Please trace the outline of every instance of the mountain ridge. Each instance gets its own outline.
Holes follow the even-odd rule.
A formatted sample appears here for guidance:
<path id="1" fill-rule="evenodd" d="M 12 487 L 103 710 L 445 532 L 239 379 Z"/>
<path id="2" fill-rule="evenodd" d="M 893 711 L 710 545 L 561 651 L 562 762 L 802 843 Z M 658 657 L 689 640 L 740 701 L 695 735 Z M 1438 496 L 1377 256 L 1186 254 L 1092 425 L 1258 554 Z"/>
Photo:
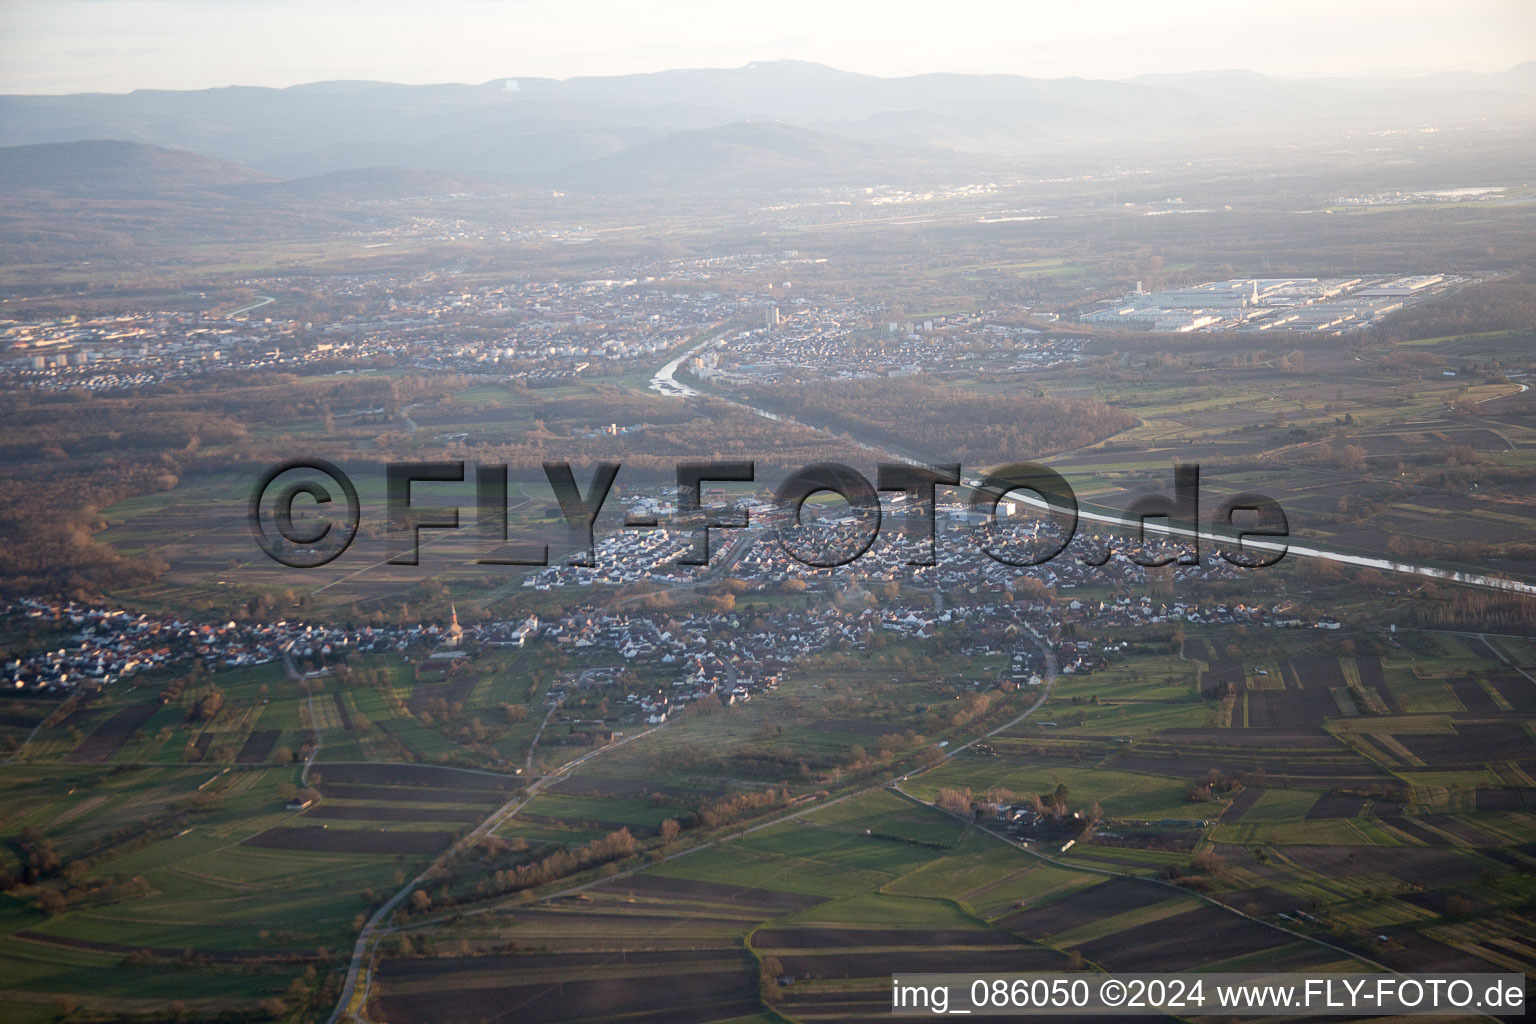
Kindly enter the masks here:
<path id="1" fill-rule="evenodd" d="M 539 178 L 684 131 L 773 118 L 859 141 L 905 146 L 920 140 L 922 119 L 941 118 L 941 147 L 976 152 L 1023 150 L 1042 142 L 1082 151 L 1167 144 L 1202 145 L 1216 139 L 1306 141 L 1349 130 L 1391 128 L 1453 118 L 1475 106 L 1484 118 L 1536 118 L 1536 61 L 1491 74 L 1458 73 L 1390 79 L 1283 79 L 1235 69 L 1115 80 L 937 73 L 883 78 L 800 61 L 769 61 L 728 68 L 704 68 L 564 79 L 505 77 L 477 84 L 412 85 L 354 79 L 305 83 L 281 89 L 241 86 L 205 90 L 0 97 L 0 139 L 17 144 L 116 139 L 191 151 L 286 178 L 384 165 L 478 177 Z M 893 113 L 906 114 L 909 123 L 883 138 L 866 122 Z"/>

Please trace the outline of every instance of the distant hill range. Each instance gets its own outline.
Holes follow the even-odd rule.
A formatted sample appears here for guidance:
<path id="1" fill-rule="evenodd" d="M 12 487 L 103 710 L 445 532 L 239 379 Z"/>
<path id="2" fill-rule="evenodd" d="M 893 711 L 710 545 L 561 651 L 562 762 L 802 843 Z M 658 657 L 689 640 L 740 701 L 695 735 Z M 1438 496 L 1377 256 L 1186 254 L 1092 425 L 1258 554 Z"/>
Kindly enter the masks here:
<path id="1" fill-rule="evenodd" d="M 296 179 L 281 179 L 229 161 L 214 159 L 189 151 L 115 140 L 88 140 L 0 148 L 0 197 L 114 200 L 156 199 L 185 201 L 193 198 L 335 202 L 376 201 L 451 194 L 526 192 L 523 186 L 406 168 L 377 167 L 344 170 Z"/>
<path id="2" fill-rule="evenodd" d="M 68 197 L 109 199 L 180 198 L 191 192 L 223 191 L 235 186 L 275 181 L 274 177 L 234 163 L 189 152 L 118 140 L 91 140 L 78 142 L 33 144 L 0 149 L 0 195 Z"/>
<path id="3" fill-rule="evenodd" d="M 242 195 L 292 200 L 346 203 L 388 201 L 422 197 L 475 194 L 520 194 L 529 190 L 509 182 L 492 182 L 470 176 L 399 167 L 364 167 L 334 171 L 300 178 L 253 183 L 231 190 Z"/>
<path id="4" fill-rule="evenodd" d="M 237 164 L 182 150 L 114 140 L 90 140 L 0 148 L 0 263 L 100 260 L 112 257 L 161 259 L 189 247 L 208 246 L 215 252 L 268 241 L 340 237 L 366 227 L 378 214 L 363 204 L 469 194 L 527 197 L 535 194 L 525 186 L 412 169 L 365 168 L 285 180 Z"/>
<path id="5" fill-rule="evenodd" d="M 747 122 L 681 132 L 540 175 L 540 179 L 568 188 L 592 191 L 611 191 L 634 188 L 650 191 L 687 188 L 694 191 L 715 188 L 776 188 L 795 181 L 824 185 L 911 179 L 937 164 L 936 153 L 859 141 L 778 122 Z"/>
<path id="6" fill-rule="evenodd" d="M 882 79 L 802 62 L 778 61 L 733 68 L 570 79 L 500 79 L 480 85 L 410 86 L 371 82 L 327 82 L 293 87 L 0 97 L 0 140 L 17 147 L 0 155 L 0 191 L 84 195 L 110 186 L 131 194 L 248 187 L 281 195 L 386 199 L 402 195 L 481 190 L 509 183 L 598 192 L 743 187 L 769 188 L 918 178 L 960 162 L 986 170 L 1104 154 L 1230 151 L 1248 146 L 1278 147 L 1359 130 L 1378 131 L 1480 120 L 1529 126 L 1536 113 L 1536 62 L 1495 74 L 1442 74 L 1416 78 L 1281 80 L 1241 71 L 1151 76 L 1122 81 L 941 74 Z M 89 143 L 72 149 L 38 144 Z"/>

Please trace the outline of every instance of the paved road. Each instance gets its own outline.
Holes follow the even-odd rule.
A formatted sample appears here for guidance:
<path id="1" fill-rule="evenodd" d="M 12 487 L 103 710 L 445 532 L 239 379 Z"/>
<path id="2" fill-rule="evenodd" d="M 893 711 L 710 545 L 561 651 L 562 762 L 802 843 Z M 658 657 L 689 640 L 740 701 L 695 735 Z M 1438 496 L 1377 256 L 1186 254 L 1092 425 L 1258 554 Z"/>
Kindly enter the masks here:
<path id="1" fill-rule="evenodd" d="M 961 745 L 946 750 L 943 759 L 933 764 L 824 802 L 813 803 L 739 831 L 661 858 L 662 863 L 673 861 L 881 789 L 888 789 L 924 807 L 935 807 L 901 790 L 900 783 L 934 768 L 977 743 L 1012 728 L 1045 705 L 1057 681 L 1057 664 L 1050 646 L 1036 633 L 1046 656 L 1047 671 L 1039 696 L 1026 710 L 1009 721 Z M 1326 941 L 1247 914 L 1210 897 L 1169 882 L 1096 867 L 1061 861 L 1024 845 L 977 822 L 969 822 L 982 831 L 1042 861 L 1070 870 L 1113 877 L 1124 877 L 1164 887 L 1174 893 L 1193 896 L 1221 910 L 1282 933 L 1294 939 L 1309 942 L 1386 973 L 1400 974 L 1361 954 Z M 581 757 L 529 787 L 528 794 L 508 804 L 464 841 L 490 832 L 533 795 L 533 791 L 610 748 L 600 748 Z M 547 894 L 539 903 L 570 897 L 594 886 L 636 874 L 652 866 L 648 864 L 618 874 Z M 327 1024 L 336 1024 L 353 1000 L 360 960 L 356 952 L 341 1002 Z M 419 876 L 368 922 L 370 927 L 393 909 L 420 880 Z M 352 1019 L 367 1024 L 362 1012 L 366 1005 L 372 975 L 364 985 Z M 630 742 L 655 730 L 646 730 L 620 742 Z M 489 908 L 469 912 L 466 917 L 492 912 Z M 359 938 L 359 951 L 364 948 L 364 937 Z M 394 929 L 379 933 L 380 939 Z"/>
<path id="2" fill-rule="evenodd" d="M 1058 672 L 1053 650 L 1035 633 L 1045 652 L 1048 673 L 1036 700 L 1021 714 L 998 727 L 946 751 L 942 760 L 879 784 L 821 803 L 813 804 L 728 836 L 667 856 L 664 860 L 676 859 L 881 788 L 889 788 L 909 799 L 915 799 L 900 789 L 899 783 L 924 773 L 978 743 L 1015 726 L 1045 705 L 1054 689 Z M 335 1024 L 347 1013 L 361 1023 L 371 984 L 371 970 L 359 991 L 358 982 L 364 961 L 370 959 L 373 942 L 393 930 L 381 927 L 388 917 L 428 874 L 430 866 L 381 906 L 369 920 L 358 938 L 340 1001 L 328 1024 Z M 1460 582 L 1491 589 L 1536 593 L 1536 586 L 1506 580 L 1336 552 L 1291 543 L 1290 552 L 1299 555 Z M 490 833 L 537 793 L 583 763 L 607 751 L 655 731 L 647 730 L 591 752 L 532 782 L 520 796 L 507 803 L 453 848 L 457 849 Z M 676 382 L 673 375 L 686 358 L 716 339 L 712 338 L 661 367 L 652 381 L 651 389 L 685 398 L 697 398 L 700 393 Z M 1121 517 L 1078 509 L 1079 516 L 1088 520 L 1125 526 L 1139 526 Z M 1266 925 L 1348 955 L 1384 970 L 1365 958 L 1309 936 L 1260 921 Z M 768 418 L 781 418 L 776 414 L 733 398 L 724 401 Z M 910 455 L 893 451 L 888 444 L 860 443 L 874 451 L 888 451 L 905 461 L 914 461 Z M 546 896 L 546 900 L 569 895 L 598 883 L 592 882 Z M 1189 532 L 1163 525 L 1164 533 L 1189 536 Z M 1208 901 L 1233 913 L 1246 916 L 1213 900 Z M 640 867 L 613 877 L 623 877 L 645 869 Z M 1118 876 L 1108 869 L 1083 869 Z M 1046 860 L 1052 859 L 1026 848 L 1026 852 Z M 1009 842 L 1014 842 L 986 828 L 982 829 Z"/>
<path id="3" fill-rule="evenodd" d="M 1299 542 L 1292 536 L 1283 545 L 1250 537 L 1243 541 L 1244 547 L 1262 551 L 1284 551 L 1290 556 L 1313 558 L 1385 571 L 1454 582 L 1483 589 L 1536 595 L 1536 585 L 1492 575 L 1413 564 L 1392 559 L 1346 553 Z M 907 463 L 922 465 L 926 462 L 919 454 L 897 448 L 887 439 L 863 438 L 846 431 L 782 415 L 743 400 L 737 396 L 711 392 L 709 397 L 766 418 L 791 422 L 835 435 L 846 433 L 860 446 L 877 454 L 885 454 Z M 1143 527 L 1141 521 L 1129 519 L 1111 510 L 1085 507 L 1080 504 L 1076 512 L 1080 520 L 1136 529 Z M 1164 521 L 1153 520 L 1144 526 L 1151 533 L 1187 537 L 1195 535 L 1193 531 L 1176 527 Z M 1208 526 L 1200 529 L 1201 539 L 1231 545 L 1236 536 L 1222 534 Z M 1048 506 L 1036 496 L 1029 496 L 1023 499 L 1025 503 L 1042 510 Z M 687 387 L 684 398 L 701 398 L 699 391 Z M 962 481 L 968 486 L 974 486 L 974 480 L 967 478 Z M 1052 510 L 1063 512 L 1069 511 L 1051 505 Z M 1059 461 L 1061 456 L 1053 456 L 1049 461 Z"/>
<path id="4" fill-rule="evenodd" d="M 310 727 L 315 739 L 313 747 L 306 758 L 300 777 L 301 785 L 309 786 L 309 776 L 314 763 L 320 752 L 323 744 L 323 732 L 316 717 L 313 701 L 313 692 L 311 691 L 306 698 Z"/>
<path id="5" fill-rule="evenodd" d="M 22 754 L 26 747 L 52 716 L 52 711 L 50 714 L 45 716 L 34 728 L 23 741 L 19 747 L 2 763 L 5 765 L 9 765 L 15 762 Z"/>
<path id="6" fill-rule="evenodd" d="M 951 815 L 1037 859 L 1062 869 L 1117 878 L 1123 878 L 1160 886 L 1176 894 L 1196 897 L 1215 907 L 1263 926 L 1283 933 L 1292 938 L 1310 942 L 1346 956 L 1382 972 L 1401 974 L 1360 954 L 1328 942 L 1316 936 L 1292 930 L 1283 926 L 1247 914 L 1195 890 L 1165 880 L 1119 871 L 1060 860 L 990 828 L 979 822 L 956 815 Z M 937 805 L 908 794 L 897 786 L 892 786 L 896 793 L 917 804 L 949 814 Z"/>
<path id="7" fill-rule="evenodd" d="M 563 702 L 563 698 L 551 704 L 546 715 L 532 738 L 525 762 L 525 773 L 531 777 L 533 762 L 538 743 L 545 729 L 551 720 L 553 715 Z"/>
<path id="8" fill-rule="evenodd" d="M 344 1018 L 366 1024 L 365 1010 L 371 987 L 372 969 L 364 973 L 364 964 L 371 962 L 377 943 L 396 929 L 386 925 L 389 917 L 432 870 L 431 865 L 402 888 L 371 916 L 358 938 L 339 1002 L 327 1024 L 335 1024 Z M 614 749 L 662 729 L 664 725 L 642 731 L 583 755 L 529 784 L 525 791 L 509 801 L 451 849 L 450 853 L 493 832 L 543 789 L 581 765 Z M 897 782 L 935 767 L 931 766 L 888 778 L 878 783 L 823 802 L 813 802 L 788 813 L 663 858 L 663 862 L 696 853 L 862 795 L 895 786 Z M 1047 668 L 1039 696 L 1027 709 L 1009 721 L 961 745 L 947 749 L 938 764 L 981 741 L 1013 727 L 1045 705 L 1057 681 L 1057 663 L 1050 645 L 1033 630 L 1029 629 L 1043 648 Z M 562 898 L 603 882 L 609 882 L 645 870 L 649 864 L 544 896 L 541 902 Z M 473 916 L 487 912 L 484 908 L 464 915 Z"/>
<path id="9" fill-rule="evenodd" d="M 275 299 L 268 296 L 257 296 L 257 301 L 223 315 L 227 319 L 241 315 L 263 307 L 267 305 L 275 303 Z"/>
<path id="10" fill-rule="evenodd" d="M 371 988 L 372 970 L 364 968 L 373 958 L 377 942 L 395 929 L 387 924 L 389 917 L 428 876 L 441 861 L 492 833 L 542 790 L 586 762 L 662 728 L 658 726 L 631 735 L 577 757 L 554 771 L 532 782 L 519 794 L 501 806 L 471 832 L 458 841 L 376 910 L 359 934 L 338 1004 L 327 1024 L 335 1024 L 344 1017 L 366 1024 L 365 1010 Z"/>

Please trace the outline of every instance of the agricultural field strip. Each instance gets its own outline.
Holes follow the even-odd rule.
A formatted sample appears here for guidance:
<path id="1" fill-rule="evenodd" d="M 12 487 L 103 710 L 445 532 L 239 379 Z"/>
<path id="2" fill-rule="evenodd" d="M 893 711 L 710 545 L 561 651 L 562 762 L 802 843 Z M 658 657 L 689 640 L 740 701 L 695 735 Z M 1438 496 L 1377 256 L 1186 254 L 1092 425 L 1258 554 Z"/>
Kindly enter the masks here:
<path id="1" fill-rule="evenodd" d="M 365 1013 L 373 970 L 369 969 L 360 998 L 355 989 L 363 957 L 374 929 L 426 876 L 430 866 L 376 911 L 360 933 L 338 1006 L 326 1024 L 336 1024 L 349 1009 L 357 1021 L 367 1024 Z M 521 798 L 510 802 L 459 843 L 465 843 L 490 832 L 534 795 L 535 789 L 557 781 L 574 768 L 590 759 L 663 728 L 657 726 L 583 755 L 531 784 Z M 894 776 L 887 781 L 845 794 L 823 803 L 811 805 L 732 834 L 662 858 L 661 863 L 714 847 L 859 796 L 896 786 L 902 776 Z M 1053 650 L 1036 635 L 1045 654 L 1047 669 L 1039 698 L 1018 716 L 962 745 L 945 749 L 941 764 L 973 745 L 1014 727 L 1045 705 L 1057 683 L 1057 667 Z M 652 865 L 644 865 L 605 879 L 597 880 L 546 895 L 539 902 L 548 902 L 582 892 L 604 881 L 608 882 L 641 872 Z M 469 912 L 465 917 L 493 912 L 489 908 Z M 396 929 L 390 928 L 378 936 L 382 939 Z M 917 774 L 927 768 L 906 774 Z"/>
<path id="2" fill-rule="evenodd" d="M 1396 974 L 1402 974 L 1368 958 L 1315 937 L 1296 932 L 1277 924 L 1253 917 L 1236 908 L 1230 907 L 1206 895 L 1164 880 L 1129 873 L 1064 861 L 1032 849 L 977 822 L 975 827 L 1043 862 L 1062 869 L 1103 875 L 1108 877 L 1137 879 L 1146 883 L 1162 886 L 1179 895 L 1193 896 L 1216 908 L 1284 934 L 1297 941 L 1314 943 L 1354 961 L 1359 961 L 1378 971 Z M 929 804 L 895 786 L 894 791 L 920 805 L 939 809 L 936 804 Z"/>
<path id="3" fill-rule="evenodd" d="M 1511 660 L 1497 645 L 1490 641 L 1489 637 L 1498 634 L 1472 633 L 1461 633 L 1452 635 L 1467 636 L 1474 636 L 1504 664 L 1535 684 L 1536 677 L 1531 674 Z"/>
<path id="4" fill-rule="evenodd" d="M 22 755 L 26 748 L 47 723 L 51 716 L 45 716 L 36 725 L 12 754 L 3 761 L 0 765 L 11 765 Z"/>
<path id="5" fill-rule="evenodd" d="M 379 907 L 365 924 L 357 940 L 337 1007 L 329 1019 L 329 1024 L 335 1024 L 350 1007 L 357 1021 L 366 1022 L 365 1012 L 372 981 L 373 968 L 369 966 L 361 994 L 357 994 L 357 982 L 365 957 L 371 964 L 374 933 L 382 923 L 428 875 L 436 863 L 431 864 Z M 528 785 L 523 791 L 501 806 L 476 828 L 456 843 L 453 848 L 461 848 L 492 832 L 547 785 L 551 785 L 576 767 L 606 752 L 621 747 L 652 733 L 665 726 L 656 726 L 584 754 Z M 385 937 L 395 929 L 390 928 L 379 933 L 379 938 Z"/>
<path id="6" fill-rule="evenodd" d="M 1195 908 L 1198 904 L 1192 900 L 1169 899 L 1152 905 L 1102 917 L 1061 933 L 1049 936 L 1049 944 L 1064 949 L 1073 947 L 1117 933 L 1125 929 L 1165 919 Z"/>
<path id="7" fill-rule="evenodd" d="M 315 739 L 314 747 L 305 762 L 301 776 L 301 781 L 307 780 L 308 773 L 321 749 L 322 734 L 320 729 L 311 729 Z M 236 838 L 213 849 L 200 852 L 195 859 L 201 859 L 207 856 L 241 846 L 250 835 L 243 834 Z M 286 813 L 281 820 L 299 820 L 302 816 L 302 812 L 295 811 Z M 314 694 L 310 694 L 308 699 L 312 702 Z M 167 865 L 168 868 L 174 869 L 174 865 Z M 265 831 L 266 825 L 258 831 Z M 227 885 L 231 880 L 225 880 Z M 311 722 L 313 717 L 311 712 Z"/>
<path id="8" fill-rule="evenodd" d="M 1290 554 L 1436 579 L 1446 579 L 1480 588 L 1519 593 L 1536 594 L 1536 585 L 1483 574 L 1408 563 L 1399 560 L 1344 553 L 1320 547 L 1296 545 L 1293 537 L 1287 547 Z M 1080 503 L 1075 513 L 1082 519 L 1127 528 L 1143 526 L 1140 521 L 1134 522 L 1111 509 Z M 850 432 L 848 436 L 862 447 L 877 452 L 884 452 L 902 459 L 911 459 L 909 455 L 892 448 L 888 443 L 866 440 Z M 734 394 L 729 397 L 710 392 L 717 399 L 759 415 L 769 414 L 778 419 L 781 414 L 762 409 Z M 1165 522 L 1154 522 L 1146 525 L 1160 535 L 1192 536 L 1194 532 Z M 1258 549 L 1281 550 L 1281 545 L 1250 538 L 1243 543 Z M 1053 508 L 1036 496 L 1028 496 L 1021 500 L 1033 508 Z M 1045 462 L 1058 462 L 1073 453 L 1069 451 L 1052 457 Z M 1232 543 L 1234 538 L 1211 535 L 1210 539 Z"/>

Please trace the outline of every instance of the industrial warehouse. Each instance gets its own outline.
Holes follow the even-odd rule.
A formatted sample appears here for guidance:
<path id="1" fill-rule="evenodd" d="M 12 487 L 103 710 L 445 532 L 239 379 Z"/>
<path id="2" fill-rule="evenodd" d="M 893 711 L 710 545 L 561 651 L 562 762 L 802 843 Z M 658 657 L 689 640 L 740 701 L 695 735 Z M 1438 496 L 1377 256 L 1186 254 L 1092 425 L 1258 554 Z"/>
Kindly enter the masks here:
<path id="1" fill-rule="evenodd" d="M 1081 315 L 1082 322 L 1174 333 L 1197 331 L 1259 331 L 1274 330 L 1343 332 L 1363 328 L 1410 303 L 1462 281 L 1447 275 L 1393 277 L 1235 279 L 1205 283 L 1185 288 L 1144 293 L 1140 287 L 1113 304 Z"/>

